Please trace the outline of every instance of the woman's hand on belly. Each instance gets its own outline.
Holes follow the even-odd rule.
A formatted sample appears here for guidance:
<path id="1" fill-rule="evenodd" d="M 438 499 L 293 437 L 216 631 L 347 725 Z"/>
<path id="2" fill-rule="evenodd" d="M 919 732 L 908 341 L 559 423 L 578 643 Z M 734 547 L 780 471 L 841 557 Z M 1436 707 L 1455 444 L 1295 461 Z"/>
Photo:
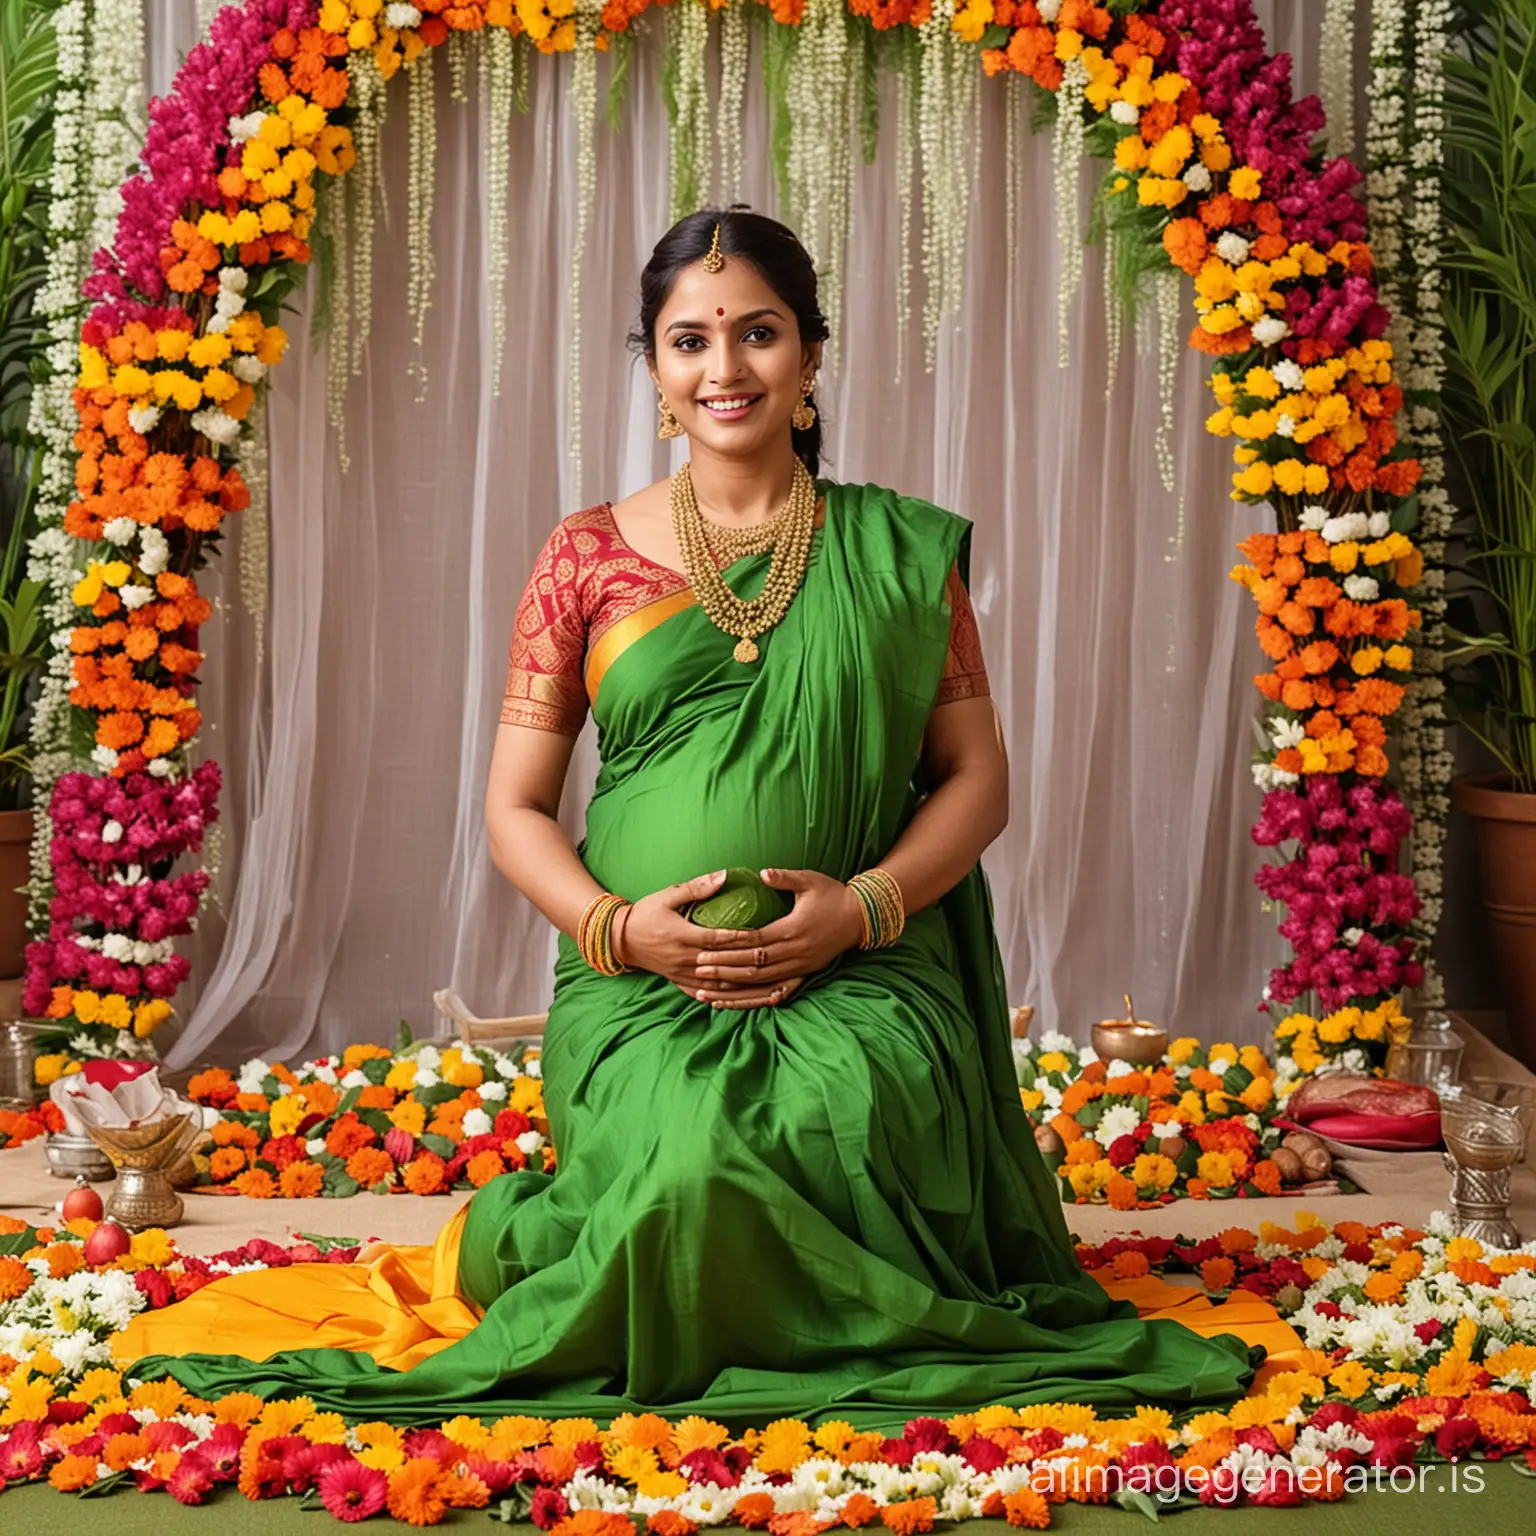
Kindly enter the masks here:
<path id="1" fill-rule="evenodd" d="M 621 964 L 666 977 L 692 998 L 708 1002 L 694 969 L 702 948 L 721 954 L 740 953 L 760 943 L 760 931 L 707 928 L 693 923 L 679 911 L 687 902 L 704 900 L 715 894 L 724 876 L 721 870 L 663 888 L 622 909 L 615 917 L 613 939 L 615 954 Z M 761 1006 L 774 984 L 735 984 L 717 985 L 719 995 L 737 999 L 736 1006 Z M 750 994 L 756 1001 L 744 1001 Z M 779 994 L 788 995 L 781 985 Z"/>
<path id="2" fill-rule="evenodd" d="M 794 895 L 793 911 L 749 936 L 748 944 L 700 945 L 695 967 L 699 998 L 724 1007 L 749 1007 L 782 1000 L 808 976 L 820 970 L 864 938 L 863 916 L 857 895 L 846 884 L 815 870 L 764 870 L 764 883 Z M 775 988 L 788 987 L 779 998 L 770 995 Z M 759 1000 L 746 1001 L 744 989 Z"/>

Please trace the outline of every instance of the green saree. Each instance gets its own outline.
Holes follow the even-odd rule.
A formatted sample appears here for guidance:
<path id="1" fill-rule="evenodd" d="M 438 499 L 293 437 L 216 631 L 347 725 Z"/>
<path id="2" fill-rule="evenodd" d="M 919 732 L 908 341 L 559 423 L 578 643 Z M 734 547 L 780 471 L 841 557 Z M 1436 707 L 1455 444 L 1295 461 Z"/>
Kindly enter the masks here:
<path id="1" fill-rule="evenodd" d="M 149 1356 L 132 1367 L 136 1376 L 170 1375 L 204 1397 L 234 1390 L 302 1395 L 350 1417 L 420 1423 L 460 1413 L 593 1417 L 605 1424 L 624 1411 L 704 1415 L 734 1430 L 788 1416 L 892 1429 L 916 1415 L 1068 1399 L 1105 1408 L 1222 1406 L 1241 1396 L 1264 1352 L 1231 1333 L 1205 1338 L 1171 1320 L 1142 1321 L 1078 1266 L 1053 1177 L 1039 1156 L 1015 1086 L 1003 976 L 986 879 L 978 864 L 938 905 L 910 916 L 901 941 L 883 952 L 848 951 L 778 1008 L 718 1012 L 650 973 L 598 976 L 562 935 L 542 1063 L 558 1174 L 506 1174 L 472 1197 L 458 1254 L 458 1288 L 484 1315 L 470 1334 L 406 1371 L 385 1370 L 360 1350 L 294 1349 L 260 1363 L 223 1355 Z M 629 898 L 725 865 L 813 868 L 842 879 L 884 857 L 920 802 L 920 744 L 943 668 L 950 626 L 944 584 L 957 559 L 965 575 L 970 524 L 929 504 L 876 487 L 821 483 L 828 502 L 802 590 L 752 666 L 734 662 L 731 641 L 692 603 L 640 624 L 607 651 L 594 706 L 602 764 L 580 853 L 600 884 Z M 748 596 L 762 584 L 766 556 L 732 566 L 732 586 Z"/>

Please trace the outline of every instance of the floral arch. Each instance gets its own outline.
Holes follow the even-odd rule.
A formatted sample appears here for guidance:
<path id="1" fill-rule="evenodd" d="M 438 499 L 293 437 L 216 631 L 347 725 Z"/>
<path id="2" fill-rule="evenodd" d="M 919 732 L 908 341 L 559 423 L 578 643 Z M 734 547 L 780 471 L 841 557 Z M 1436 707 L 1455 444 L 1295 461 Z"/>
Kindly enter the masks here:
<path id="1" fill-rule="evenodd" d="M 929 141 L 944 109 L 996 77 L 1024 77 L 1054 98 L 1058 189 L 1073 190 L 1082 153 L 1109 161 L 1101 204 L 1120 269 L 1189 275 L 1195 298 L 1189 343 L 1209 360 L 1210 432 L 1233 440 L 1232 498 L 1273 507 L 1278 530 L 1252 533 L 1232 574 L 1256 600 L 1263 718 L 1254 772 L 1264 797 L 1254 841 L 1282 852 L 1256 876 L 1296 951 L 1263 990 L 1275 1007 L 1314 993 L 1323 1012 L 1363 1008 L 1390 1022 L 1401 989 L 1425 983 L 1422 953 L 1433 926 L 1399 860 L 1411 813 L 1393 779 L 1407 761 L 1423 789 L 1439 715 L 1414 692 L 1415 677 L 1433 670 L 1437 606 L 1424 566 L 1440 556 L 1449 509 L 1398 429 L 1405 419 L 1429 443 L 1435 414 L 1413 418 L 1394 370 L 1394 334 L 1352 163 L 1312 152 L 1324 118 L 1315 98 L 1291 99 L 1288 57 L 1272 57 L 1244 0 L 701 0 L 657 0 L 669 17 L 674 207 L 695 203 L 705 120 L 701 62 L 713 11 L 721 12 L 722 71 L 739 92 L 749 18 L 766 26 L 775 110 L 793 115 L 842 110 L 883 49 L 907 60 L 917 86 L 925 260 L 951 271 L 966 204 Z M 377 170 L 378 103 L 394 74 L 429 94 L 435 55 L 460 77 L 474 39 L 494 112 L 506 114 L 532 55 L 571 51 L 583 196 L 590 198 L 597 53 L 622 52 L 648 0 L 244 0 L 225 7 L 151 116 L 139 173 L 123 184 L 115 236 L 89 260 L 84 313 L 68 291 L 45 300 L 67 365 L 53 384 L 45 530 L 34 546 L 34 572 L 50 582 L 58 658 L 36 712 L 39 813 L 25 1010 L 109 1055 L 143 1050 L 189 970 L 173 943 L 191 930 L 209 878 L 196 860 L 217 817 L 218 766 L 186 756 L 198 737 L 199 628 L 211 611 L 196 575 L 219 551 L 225 521 L 251 503 L 243 459 L 268 376 L 287 346 L 278 311 L 307 262 L 339 245 L 369 252 L 371 199 L 335 200 L 329 246 L 316 215 L 348 173 L 367 190 Z M 832 219 L 807 242 L 836 240 L 837 200 L 808 196 L 816 175 L 790 155 L 780 174 L 790 215 Z M 419 337 L 432 289 L 430 242 L 414 242 L 410 306 Z M 69 0 L 60 16 L 61 56 L 70 31 L 113 0 Z M 789 55 L 818 56 L 826 91 L 797 89 Z M 1063 223 L 1063 297 L 1080 271 L 1081 232 Z M 430 176 L 412 178 L 412 229 L 429 228 Z M 333 348 L 334 399 L 362 342 Z M 944 293 L 935 281 L 922 321 L 931 341 Z"/>

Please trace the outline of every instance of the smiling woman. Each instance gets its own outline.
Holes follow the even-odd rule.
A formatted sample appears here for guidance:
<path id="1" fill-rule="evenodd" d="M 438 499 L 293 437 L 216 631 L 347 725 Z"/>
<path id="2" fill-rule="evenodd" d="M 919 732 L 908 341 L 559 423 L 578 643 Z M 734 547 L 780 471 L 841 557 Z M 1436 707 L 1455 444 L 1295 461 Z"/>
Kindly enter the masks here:
<path id="1" fill-rule="evenodd" d="M 562 930 L 542 1067 L 559 1177 L 520 1171 L 490 1182 L 440 1237 L 426 1278 L 406 1281 L 394 1255 L 366 1283 L 375 1299 L 397 1292 L 373 1346 L 336 1322 L 357 1300 L 357 1279 L 285 1272 L 251 1287 L 216 1280 L 192 1313 L 138 1321 L 122 1347 L 155 1351 L 135 1372 L 171 1375 L 198 1393 L 296 1394 L 354 1417 L 420 1422 L 424 1414 L 700 1414 L 733 1428 L 790 1416 L 894 1429 L 915 1415 L 1053 1401 L 1192 1409 L 1241 1397 L 1279 1317 L 1261 1301 L 1255 1333 L 1203 1335 L 1168 1317 L 1144 1320 L 1082 1270 L 1018 1096 L 988 882 L 977 860 L 1007 819 L 1007 772 L 967 598 L 970 522 L 888 488 L 818 479 L 808 383 L 824 334 L 810 259 L 785 227 L 746 210 L 702 210 L 665 235 L 644 275 L 639 343 L 692 455 L 678 474 L 625 501 L 574 514 L 553 533 L 523 595 L 487 795 L 487 827 L 496 864 Z M 755 930 L 699 928 L 680 909 L 717 891 L 725 866 L 745 867 L 794 900 L 789 913 Z M 555 819 L 571 752 L 590 703 L 603 761 L 578 847 Z M 184 1348 L 261 1352 L 291 1341 L 344 1348 L 288 1347 L 261 1362 Z M 415 1330 L 402 1356 L 394 1318 L 407 1311 Z"/>

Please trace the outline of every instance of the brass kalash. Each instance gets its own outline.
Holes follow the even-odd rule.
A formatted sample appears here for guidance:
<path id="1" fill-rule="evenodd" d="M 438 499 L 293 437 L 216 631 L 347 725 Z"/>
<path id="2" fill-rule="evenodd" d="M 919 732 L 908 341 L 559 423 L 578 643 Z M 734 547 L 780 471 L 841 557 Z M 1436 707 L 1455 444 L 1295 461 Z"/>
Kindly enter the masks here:
<path id="1" fill-rule="evenodd" d="M 1457 1234 L 1469 1237 L 1491 1247 L 1507 1249 L 1521 1245 L 1521 1235 L 1510 1215 L 1512 1170 L 1523 1158 L 1526 1131 L 1517 1107 L 1482 1099 L 1463 1084 L 1439 1088 L 1445 1166 L 1450 1173 L 1452 1217 Z"/>
<path id="2" fill-rule="evenodd" d="M 1127 992 L 1124 996 L 1126 1011 L 1125 1019 L 1103 1020 L 1093 1025 L 1091 1033 L 1093 1049 L 1103 1061 L 1117 1060 L 1138 1066 L 1153 1066 L 1161 1060 L 1168 1047 L 1168 1031 L 1160 1026 L 1136 1019 L 1131 995 Z"/>

